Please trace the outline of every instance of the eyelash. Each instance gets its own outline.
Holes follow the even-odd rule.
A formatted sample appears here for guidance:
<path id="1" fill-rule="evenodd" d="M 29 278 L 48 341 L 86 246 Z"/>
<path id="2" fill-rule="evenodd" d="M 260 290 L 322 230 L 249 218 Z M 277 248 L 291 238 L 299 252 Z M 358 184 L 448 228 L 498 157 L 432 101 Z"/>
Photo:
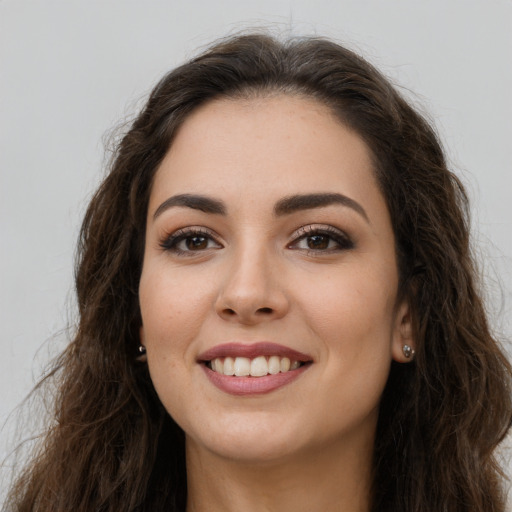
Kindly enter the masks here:
<path id="1" fill-rule="evenodd" d="M 324 249 L 312 248 L 303 248 L 308 254 L 315 255 L 322 253 L 330 253 L 353 249 L 355 245 L 354 243 L 347 234 L 340 230 L 331 226 L 322 226 L 309 225 L 299 228 L 295 234 L 295 239 L 287 246 L 293 250 L 298 244 L 300 242 L 316 236 L 328 238 L 328 245 L 330 245 L 331 241 L 335 242 L 336 247 L 328 247 Z"/>
<path id="2" fill-rule="evenodd" d="M 318 255 L 324 253 L 330 253 L 353 249 L 355 245 L 346 233 L 338 229 L 331 226 L 322 226 L 308 225 L 300 228 L 294 233 L 292 242 L 287 245 L 287 248 L 294 250 L 302 250 L 306 251 L 308 255 Z M 213 249 L 223 248 L 211 231 L 204 228 L 188 227 L 176 231 L 161 241 L 160 246 L 163 250 L 172 252 L 179 256 L 194 256 L 194 253 L 199 253 L 213 248 L 208 246 L 212 241 L 218 246 Z M 328 246 L 322 249 L 316 248 L 301 248 L 297 247 L 301 241 L 316 237 L 326 237 Z M 179 247 L 180 243 L 194 238 L 201 238 L 205 240 L 207 247 L 195 251 L 192 249 L 184 249 Z M 328 247 L 332 242 L 336 243 L 336 247 Z"/>
<path id="3" fill-rule="evenodd" d="M 202 252 L 201 250 L 197 251 L 189 249 L 185 250 L 178 247 L 180 243 L 194 238 L 205 238 L 207 245 L 211 241 L 220 246 L 212 232 L 204 228 L 188 227 L 177 230 L 159 243 L 161 248 L 166 251 L 172 252 L 180 256 L 193 256 L 195 252 Z M 210 249 L 212 247 L 208 247 L 203 250 Z"/>

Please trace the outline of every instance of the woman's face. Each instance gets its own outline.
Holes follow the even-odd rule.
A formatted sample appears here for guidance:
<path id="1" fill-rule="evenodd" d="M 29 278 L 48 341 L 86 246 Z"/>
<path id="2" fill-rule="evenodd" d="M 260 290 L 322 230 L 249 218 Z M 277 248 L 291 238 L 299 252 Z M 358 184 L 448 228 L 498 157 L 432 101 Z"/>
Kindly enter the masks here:
<path id="1" fill-rule="evenodd" d="M 313 100 L 290 96 L 275 96 L 248 100 L 217 99 L 196 110 L 184 123 L 156 174 L 149 203 L 145 252 L 140 287 L 140 304 L 142 315 L 141 342 L 146 346 L 149 369 L 154 386 L 167 411 L 185 431 L 188 445 L 225 457 L 247 460 L 276 460 L 328 447 L 371 446 L 381 397 L 392 359 L 403 361 L 402 344 L 410 343 L 407 304 L 397 303 L 398 278 L 393 232 L 386 204 L 374 178 L 369 151 L 362 139 L 335 119 L 327 108 Z"/>

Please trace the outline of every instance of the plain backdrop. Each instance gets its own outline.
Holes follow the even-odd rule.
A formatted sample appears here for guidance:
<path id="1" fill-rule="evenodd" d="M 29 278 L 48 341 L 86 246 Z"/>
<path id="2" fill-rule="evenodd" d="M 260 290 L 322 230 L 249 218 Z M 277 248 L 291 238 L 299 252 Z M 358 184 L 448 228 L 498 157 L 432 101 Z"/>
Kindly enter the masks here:
<path id="1" fill-rule="evenodd" d="M 467 186 L 472 199 L 473 231 L 482 268 L 492 323 L 503 339 L 512 338 L 512 126 L 512 2 L 508 0 L 296 0 L 189 0 L 147 1 L 113 0 L 0 0 L 0 346 L 0 419 L 1 425 L 0 460 L 12 450 L 17 424 L 11 413 L 34 385 L 48 361 L 67 342 L 66 326 L 74 324 L 73 279 L 74 248 L 79 226 L 87 201 L 103 173 L 105 135 L 122 120 L 131 117 L 153 85 L 166 71 L 185 60 L 210 41 L 243 28 L 270 26 L 274 32 L 291 35 L 315 34 L 329 36 L 362 53 L 403 89 L 405 94 L 435 121 L 453 168 Z"/>

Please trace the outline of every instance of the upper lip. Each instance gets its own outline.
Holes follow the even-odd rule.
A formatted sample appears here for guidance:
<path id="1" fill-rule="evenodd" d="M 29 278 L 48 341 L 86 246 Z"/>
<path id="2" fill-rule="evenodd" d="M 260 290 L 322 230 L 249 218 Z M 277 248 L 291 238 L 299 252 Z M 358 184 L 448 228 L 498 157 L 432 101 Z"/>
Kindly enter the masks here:
<path id="1" fill-rule="evenodd" d="M 245 357 L 251 359 L 260 356 L 274 356 L 287 357 L 291 360 L 303 362 L 307 362 L 312 361 L 312 357 L 306 354 L 282 345 L 271 342 L 259 342 L 250 344 L 234 342 L 217 345 L 198 355 L 198 362 L 210 361 L 216 358 L 229 357 Z"/>

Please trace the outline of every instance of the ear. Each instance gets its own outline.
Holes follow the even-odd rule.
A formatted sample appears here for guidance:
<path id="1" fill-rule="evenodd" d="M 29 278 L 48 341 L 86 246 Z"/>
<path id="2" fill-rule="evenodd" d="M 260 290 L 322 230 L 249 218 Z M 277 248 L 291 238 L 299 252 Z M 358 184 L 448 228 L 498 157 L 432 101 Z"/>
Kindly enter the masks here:
<path id="1" fill-rule="evenodd" d="M 139 355 L 135 359 L 139 362 L 143 362 L 143 363 L 147 362 L 147 358 L 145 344 L 144 329 L 142 325 L 139 330 L 139 337 L 140 343 L 138 347 L 138 351 Z"/>
<path id="2" fill-rule="evenodd" d="M 414 339 L 414 335 L 412 313 L 410 305 L 408 301 L 404 300 L 398 307 L 396 312 L 395 323 L 393 331 L 392 352 L 392 357 L 394 361 L 401 363 L 406 363 L 410 362 L 414 359 L 414 355 L 416 348 L 416 340 Z"/>

